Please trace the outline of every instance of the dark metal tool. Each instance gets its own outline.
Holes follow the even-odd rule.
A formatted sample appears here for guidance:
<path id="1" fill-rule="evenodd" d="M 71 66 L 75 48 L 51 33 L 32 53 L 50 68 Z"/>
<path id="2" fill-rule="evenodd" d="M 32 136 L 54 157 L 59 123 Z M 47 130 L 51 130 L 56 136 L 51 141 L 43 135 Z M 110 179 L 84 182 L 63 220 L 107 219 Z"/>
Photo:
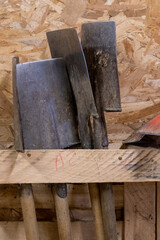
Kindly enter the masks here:
<path id="1" fill-rule="evenodd" d="M 139 129 L 137 130 L 123 142 L 124 145 L 128 144 L 133 145 L 144 147 L 150 147 L 159 148 L 160 146 L 160 115 L 157 116 L 144 125 Z"/>
<path id="2" fill-rule="evenodd" d="M 52 57 L 63 57 L 65 60 L 67 66 L 68 72 L 77 106 L 78 119 L 80 138 L 81 143 L 83 149 L 89 149 L 93 147 L 92 142 L 92 137 L 90 121 L 90 117 L 93 116 L 96 118 L 98 117 L 97 111 L 95 105 L 87 67 L 83 52 L 77 33 L 75 29 L 64 29 L 60 30 L 54 31 L 47 33 L 48 40 Z M 92 205 L 93 212 L 95 217 L 96 230 L 97 234 L 99 240 L 104 240 L 104 236 L 102 218 L 101 214 L 100 199 L 98 195 L 99 191 L 95 184 L 89 184 L 90 194 Z"/>
<path id="3" fill-rule="evenodd" d="M 137 132 L 138 133 L 143 134 L 147 135 L 145 134 L 152 135 L 159 135 L 160 137 L 160 115 L 157 116 L 151 120 L 146 124 L 140 128 Z"/>
<path id="4" fill-rule="evenodd" d="M 39 234 L 37 221 L 36 216 L 34 201 L 33 195 L 32 186 L 31 184 L 24 184 L 20 186 L 20 199 L 22 208 L 26 238 L 28 240 L 39 240 Z M 22 128 L 21 124 L 20 115 L 20 109 L 18 96 L 17 83 L 17 79 L 16 66 L 19 62 L 19 58 L 15 56 L 12 60 L 12 72 L 13 92 L 13 98 L 14 118 L 14 145 L 16 150 L 22 152 L 24 151 L 23 144 Z"/>
<path id="5" fill-rule="evenodd" d="M 19 110 L 14 113 L 19 115 L 19 123 L 21 130 L 21 134 L 17 130 L 15 133 L 15 139 L 17 143 L 16 148 L 17 150 L 30 149 L 56 149 L 65 148 L 79 143 L 77 127 L 76 114 L 72 92 L 66 69 L 65 64 L 63 59 L 54 59 L 48 60 L 26 63 L 18 64 L 15 67 L 16 76 L 13 80 L 14 92 L 17 92 L 16 100 L 19 104 Z M 66 184 L 56 184 L 54 194 L 57 219 L 58 224 L 59 236 L 60 240 L 71 240 L 72 238 L 71 226 L 67 198 Z M 37 239 L 32 234 L 32 238 L 27 238 L 27 240 Z M 30 232 L 32 232 L 32 225 L 30 225 Z M 17 147 L 19 142 L 21 147 Z"/>
<path id="6" fill-rule="evenodd" d="M 47 37 L 51 53 L 52 58 L 57 57 L 61 57 L 65 60 L 69 76 L 73 91 L 76 102 L 78 115 L 79 126 L 83 126 L 79 128 L 81 142 L 83 148 L 90 148 L 91 144 L 90 132 L 89 121 L 90 116 L 97 116 L 97 113 L 90 83 L 89 78 L 87 67 L 84 56 L 83 52 L 77 33 L 75 29 L 61 29 L 63 30 L 58 30 L 47 33 Z"/>
<path id="7" fill-rule="evenodd" d="M 121 111 L 120 95 L 119 86 L 119 81 L 117 64 L 116 41 L 116 31 L 115 22 L 111 21 L 106 21 L 102 22 L 98 22 L 88 23 L 82 25 L 82 44 L 84 51 L 91 80 L 93 86 L 93 82 L 92 80 L 95 73 L 94 82 L 98 77 L 98 87 L 100 94 L 101 101 L 103 106 L 103 110 L 109 112 L 114 112 Z"/>
<path id="8" fill-rule="evenodd" d="M 118 70 L 117 66 L 116 49 L 116 28 L 114 22 L 110 21 L 111 22 L 101 22 L 87 23 L 82 25 L 82 31 L 81 35 L 82 41 L 82 45 L 86 59 L 90 77 L 93 92 L 99 117 L 93 119 L 94 131 L 93 130 L 94 142 L 94 148 L 98 149 L 102 149 L 107 148 L 108 144 L 106 123 L 105 120 L 104 111 L 121 111 L 121 107 L 119 87 Z M 117 240 L 116 221 L 114 201 L 112 186 L 111 184 L 100 184 L 101 200 L 103 221 L 104 225 L 105 236 L 106 240 Z"/>

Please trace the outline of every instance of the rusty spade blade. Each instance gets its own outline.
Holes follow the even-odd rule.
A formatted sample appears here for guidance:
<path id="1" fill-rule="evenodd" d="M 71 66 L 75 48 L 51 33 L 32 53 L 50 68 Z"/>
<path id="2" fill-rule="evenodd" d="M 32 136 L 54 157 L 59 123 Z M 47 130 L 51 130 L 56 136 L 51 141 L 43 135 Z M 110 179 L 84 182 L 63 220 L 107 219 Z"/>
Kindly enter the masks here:
<path id="1" fill-rule="evenodd" d="M 83 148 L 91 148 L 91 143 L 90 130 L 89 121 L 91 115 L 97 117 L 97 112 L 93 96 L 86 63 L 83 52 L 77 33 L 75 29 L 61 29 L 63 30 L 58 30 L 47 33 L 48 41 L 52 57 L 63 57 L 65 60 L 68 72 L 76 102 L 78 115 L 79 128 L 80 136 L 81 143 Z"/>
<path id="2" fill-rule="evenodd" d="M 94 148 L 100 149 L 107 148 L 108 144 L 106 123 L 105 120 L 104 111 L 112 112 L 121 111 L 120 93 L 119 88 L 119 83 L 116 53 L 116 28 L 114 22 L 110 21 L 111 22 L 101 22 L 87 23 L 82 25 L 82 33 L 81 31 L 82 44 L 89 72 L 93 92 L 99 117 L 93 121 L 94 125 Z M 105 237 L 106 239 L 110 239 L 117 240 L 116 223 L 115 209 L 114 202 L 112 186 L 111 184 L 100 184 L 101 200 L 103 221 L 104 225 Z"/>
<path id="3" fill-rule="evenodd" d="M 21 122 L 20 122 L 22 131 L 23 147 L 25 149 L 59 149 L 68 147 L 79 143 L 78 132 L 76 117 L 76 111 L 70 83 L 68 77 L 64 59 L 52 59 L 48 60 L 27 63 L 17 64 L 16 67 L 16 79 L 14 79 L 14 89 L 17 89 L 17 96 L 19 105 L 19 113 Z M 67 199 L 66 184 L 56 184 L 54 197 L 55 197 L 56 212 L 60 239 L 70 240 L 72 239 L 71 226 Z M 19 140 L 19 136 L 16 131 L 16 136 Z"/>

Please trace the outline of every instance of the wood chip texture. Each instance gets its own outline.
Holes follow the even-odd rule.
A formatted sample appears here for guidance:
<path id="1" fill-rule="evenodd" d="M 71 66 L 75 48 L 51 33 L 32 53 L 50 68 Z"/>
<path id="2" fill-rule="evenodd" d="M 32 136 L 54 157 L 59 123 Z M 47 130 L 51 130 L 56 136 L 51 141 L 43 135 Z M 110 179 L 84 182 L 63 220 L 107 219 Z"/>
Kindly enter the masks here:
<path id="1" fill-rule="evenodd" d="M 46 32 L 62 28 L 75 27 L 80 35 L 80 28 L 82 23 L 100 20 L 112 20 L 116 21 L 117 33 L 117 40 L 118 62 L 122 104 L 123 113 L 107 113 L 109 140 L 111 142 L 120 141 L 126 138 L 136 129 L 149 119 L 160 113 L 160 101 L 159 97 L 160 79 L 159 73 L 160 71 L 160 43 L 159 30 L 160 16 L 159 12 L 160 6 L 160 1 L 144 0 L 81 0 L 77 1 L 69 0 L 64 0 L 60 1 L 54 0 L 21 0 L 12 1 L 6 0 L 0 0 L 0 19 L 1 23 L 0 28 L 0 72 L 1 70 L 0 80 L 0 148 L 9 148 L 13 147 L 13 116 L 12 93 L 11 78 L 12 56 L 20 56 L 20 62 L 39 60 L 50 58 L 49 50 L 46 38 Z"/>

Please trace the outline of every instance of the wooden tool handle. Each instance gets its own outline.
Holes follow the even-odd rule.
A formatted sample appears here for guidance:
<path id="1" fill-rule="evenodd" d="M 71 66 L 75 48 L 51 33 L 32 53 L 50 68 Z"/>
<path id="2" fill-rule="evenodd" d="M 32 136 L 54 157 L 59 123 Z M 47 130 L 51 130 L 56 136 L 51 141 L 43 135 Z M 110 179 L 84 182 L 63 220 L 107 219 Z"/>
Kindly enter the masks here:
<path id="1" fill-rule="evenodd" d="M 113 192 L 112 185 L 111 183 L 104 183 L 100 184 L 101 202 L 102 209 L 103 209 L 102 213 L 103 221 L 105 227 L 104 228 L 106 239 L 107 240 L 117 240 L 116 222 L 115 207 L 114 196 Z"/>
<path id="2" fill-rule="evenodd" d="M 20 188 L 20 199 L 22 208 L 24 224 L 25 231 L 26 235 L 26 239 L 29 240 L 38 240 L 40 239 L 39 236 L 38 226 L 36 217 L 35 206 L 33 196 L 32 188 L 31 184 L 22 184 Z"/>
<path id="3" fill-rule="evenodd" d="M 57 221 L 59 236 L 59 240 L 73 240 L 71 225 L 70 217 L 69 213 L 69 209 L 67 195 L 67 188 L 66 184 L 56 184 L 52 186 L 52 190 L 54 198 L 56 211 Z"/>
<path id="4" fill-rule="evenodd" d="M 92 209 L 94 215 L 95 223 L 97 238 L 99 240 L 105 240 L 104 233 L 102 217 L 101 205 L 100 201 L 100 197 L 98 185 L 97 183 L 91 183 L 93 184 L 88 184 L 90 196 L 91 201 Z"/>

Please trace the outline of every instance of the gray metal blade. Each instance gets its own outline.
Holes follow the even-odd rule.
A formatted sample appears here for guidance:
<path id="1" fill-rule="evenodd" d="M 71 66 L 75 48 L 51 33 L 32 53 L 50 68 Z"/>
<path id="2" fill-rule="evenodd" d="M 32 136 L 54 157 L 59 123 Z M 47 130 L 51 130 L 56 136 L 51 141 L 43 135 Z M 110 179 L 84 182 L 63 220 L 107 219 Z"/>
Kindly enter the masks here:
<path id="1" fill-rule="evenodd" d="M 78 143 L 79 141 L 78 137 L 75 107 L 70 84 L 67 74 L 65 64 L 63 59 L 50 59 L 52 60 L 47 60 L 27 63 L 17 64 L 16 68 L 17 86 L 20 109 L 20 113 L 24 146 L 24 149 L 56 149 L 65 148 Z"/>
<path id="2" fill-rule="evenodd" d="M 77 33 L 75 29 L 64 29 L 62 30 L 58 30 L 46 33 L 48 40 L 52 57 L 63 57 L 65 60 L 68 72 L 72 87 L 76 102 L 78 115 L 79 126 L 80 138 L 83 148 L 91 148 L 91 142 L 89 122 L 90 115 L 98 117 L 97 111 L 96 109 L 89 77 L 87 68 L 86 63 L 83 52 Z"/>
<path id="3" fill-rule="evenodd" d="M 82 45 L 86 59 L 91 81 L 94 89 L 94 83 L 95 81 L 99 89 L 99 92 L 104 111 L 121 111 L 120 93 L 119 88 L 118 68 L 117 64 L 116 43 L 116 29 L 115 22 L 111 21 L 106 21 L 102 22 L 98 22 L 86 23 L 82 25 L 81 40 L 82 38 Z"/>
<path id="4" fill-rule="evenodd" d="M 12 62 L 12 77 L 13 95 L 13 102 L 14 120 L 14 146 L 17 152 L 18 151 L 23 152 L 23 141 L 22 132 L 22 128 L 20 120 L 19 104 L 17 88 L 16 81 L 16 66 L 19 62 L 19 57 L 13 57 Z"/>

